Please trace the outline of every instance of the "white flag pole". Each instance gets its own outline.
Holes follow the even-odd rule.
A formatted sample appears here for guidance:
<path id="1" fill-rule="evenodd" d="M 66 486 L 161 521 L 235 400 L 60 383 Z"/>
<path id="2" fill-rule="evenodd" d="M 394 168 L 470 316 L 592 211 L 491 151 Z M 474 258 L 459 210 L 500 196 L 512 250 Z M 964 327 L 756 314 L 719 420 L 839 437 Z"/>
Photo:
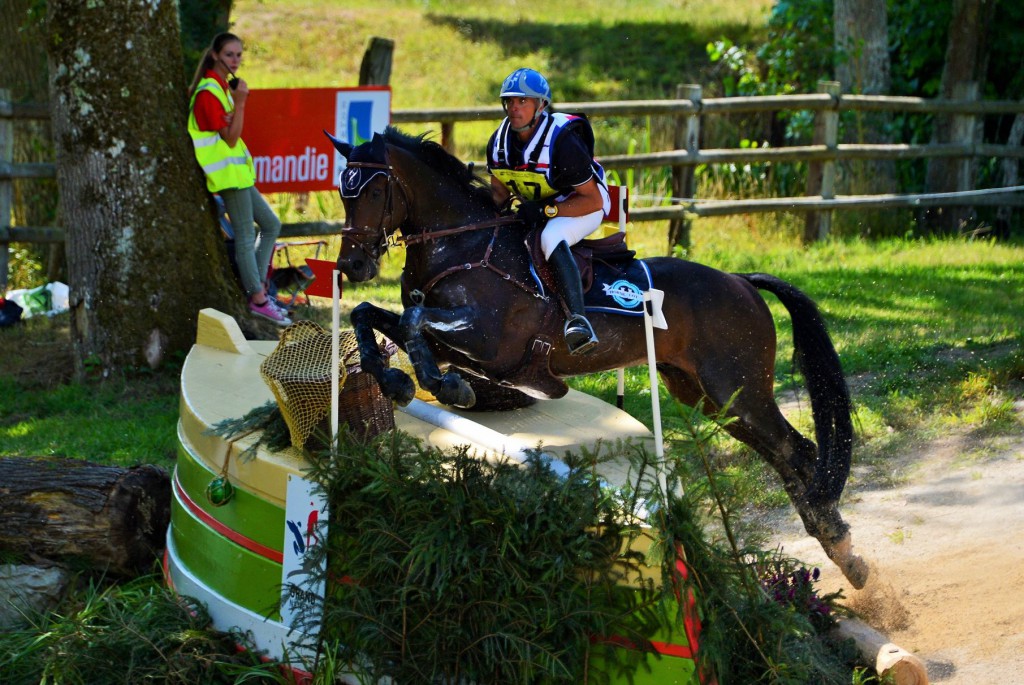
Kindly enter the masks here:
<path id="1" fill-rule="evenodd" d="M 339 272 L 336 268 L 332 273 L 332 295 L 331 358 L 331 417 L 330 421 L 332 454 L 336 454 L 339 424 L 339 374 L 340 342 L 340 301 Z"/>
<path id="2" fill-rule="evenodd" d="M 652 417 L 654 428 L 655 450 L 658 466 L 658 474 L 659 484 L 663 495 L 667 500 L 667 482 L 662 464 L 664 457 L 664 452 L 660 408 L 660 396 L 656 365 L 656 359 L 653 330 L 654 326 L 652 300 L 651 291 L 644 291 L 644 318 L 648 360 L 648 365 L 652 407 Z"/>

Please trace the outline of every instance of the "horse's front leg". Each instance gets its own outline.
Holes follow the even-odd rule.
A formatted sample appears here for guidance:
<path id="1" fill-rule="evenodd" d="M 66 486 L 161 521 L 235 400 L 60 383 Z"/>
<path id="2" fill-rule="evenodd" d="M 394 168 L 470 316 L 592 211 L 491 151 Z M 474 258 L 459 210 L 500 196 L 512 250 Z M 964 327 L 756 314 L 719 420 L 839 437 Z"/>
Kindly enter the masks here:
<path id="1" fill-rule="evenodd" d="M 407 352 L 415 370 L 420 386 L 430 391 L 439 402 L 462 408 L 472 408 L 476 400 L 474 391 L 456 372 L 448 371 L 442 374 L 426 339 L 423 334 L 426 330 L 441 344 L 462 351 L 467 341 L 465 334 L 473 328 L 473 310 L 463 307 L 453 309 L 431 308 L 417 306 L 408 308 L 403 312 L 398 327 Z"/>
<path id="2" fill-rule="evenodd" d="M 416 389 L 412 379 L 400 369 L 388 367 L 384 356 L 377 343 L 374 331 L 379 331 L 392 340 L 404 347 L 404 343 L 400 333 L 399 315 L 364 302 L 354 308 L 350 316 L 360 355 L 361 369 L 376 379 L 383 395 L 404 407 L 414 398 Z"/>

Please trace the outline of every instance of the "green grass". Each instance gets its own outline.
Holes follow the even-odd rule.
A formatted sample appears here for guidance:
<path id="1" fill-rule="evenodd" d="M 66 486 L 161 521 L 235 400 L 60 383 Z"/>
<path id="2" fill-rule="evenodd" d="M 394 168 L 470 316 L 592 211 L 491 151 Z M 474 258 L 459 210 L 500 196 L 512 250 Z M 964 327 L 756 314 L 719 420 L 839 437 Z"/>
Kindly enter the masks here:
<path id="1" fill-rule="evenodd" d="M 495 104 L 502 79 L 521 65 L 542 71 L 552 84 L 555 103 L 674 97 L 677 83 L 707 83 L 712 69 L 704 47 L 710 41 L 725 37 L 736 43 L 752 43 L 764 37 L 769 0 L 737 0 L 701 10 L 679 1 L 632 2 L 620 0 L 561 3 L 556 9 L 541 0 L 518 0 L 512 4 L 465 0 L 457 2 L 389 1 L 322 2 L 318 0 L 242 0 L 233 4 L 234 31 L 247 42 L 242 74 L 253 88 L 344 87 L 357 85 L 361 60 L 369 38 L 379 36 L 395 40 L 391 82 L 394 109 L 480 106 Z M 598 136 L 598 154 L 625 153 L 630 141 L 643 139 L 645 118 L 602 121 Z M 496 122 L 460 123 L 456 128 L 457 153 L 464 159 L 482 159 L 484 145 Z M 413 133 L 440 129 L 436 123 L 404 126 Z"/>

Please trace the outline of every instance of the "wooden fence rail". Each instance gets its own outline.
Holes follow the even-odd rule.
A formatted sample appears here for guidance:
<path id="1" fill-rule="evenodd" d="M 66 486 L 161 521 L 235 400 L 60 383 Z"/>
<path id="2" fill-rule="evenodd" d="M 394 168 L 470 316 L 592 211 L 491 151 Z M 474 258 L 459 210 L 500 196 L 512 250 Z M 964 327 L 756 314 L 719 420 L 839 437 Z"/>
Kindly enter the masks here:
<path id="1" fill-rule="evenodd" d="M 676 99 L 605 102 L 558 103 L 560 111 L 585 111 L 591 119 L 656 115 L 674 119 L 676 149 L 639 154 L 602 156 L 599 161 L 608 169 L 671 167 L 673 197 L 667 205 L 631 208 L 631 221 L 670 221 L 670 236 L 685 236 L 689 217 L 786 211 L 808 212 L 817 218 L 818 237 L 827 236 L 833 210 L 978 205 L 1024 206 L 1024 186 L 984 190 L 972 190 L 970 177 L 962 172 L 956 192 L 925 194 L 887 194 L 835 197 L 835 163 L 847 160 L 912 159 L 950 158 L 960 160 L 963 169 L 975 158 L 1023 159 L 1024 147 L 984 143 L 976 139 L 976 118 L 985 115 L 1024 115 L 1024 101 L 980 101 L 970 91 L 964 99 L 927 99 L 911 97 L 841 95 L 835 82 L 822 82 L 816 94 L 703 99 L 700 86 L 681 86 Z M 699 149 L 701 118 L 712 115 L 782 111 L 814 111 L 819 122 L 813 144 L 778 148 Z M 808 195 L 797 197 L 722 200 L 694 198 L 694 166 L 703 165 L 797 162 L 809 162 Z M 10 226 L 13 179 L 54 178 L 55 164 L 12 164 L 13 120 L 47 118 L 46 108 L 38 105 L 12 104 L 0 89 L 0 287 L 7 283 L 7 244 L 14 242 L 59 242 L 65 239 L 62 228 L 52 227 Z M 844 111 L 867 112 L 887 111 L 954 115 L 962 138 L 951 143 L 870 145 L 838 143 L 838 116 Z M 395 110 L 390 118 L 393 124 L 440 123 L 442 145 L 453 151 L 456 123 L 500 120 L 505 115 L 500 106 Z M 282 237 L 318 236 L 338 233 L 340 222 L 286 223 L 282 228 Z"/>

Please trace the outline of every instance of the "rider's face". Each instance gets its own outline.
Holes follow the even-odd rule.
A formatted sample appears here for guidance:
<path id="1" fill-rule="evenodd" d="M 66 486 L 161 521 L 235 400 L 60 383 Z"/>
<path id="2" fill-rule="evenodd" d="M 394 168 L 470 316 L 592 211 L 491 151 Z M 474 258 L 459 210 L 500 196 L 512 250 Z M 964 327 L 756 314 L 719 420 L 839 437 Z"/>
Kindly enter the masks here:
<path id="1" fill-rule="evenodd" d="M 517 129 L 527 126 L 531 123 L 541 103 L 540 99 L 524 97 L 507 97 L 502 100 L 506 112 L 512 126 Z"/>

